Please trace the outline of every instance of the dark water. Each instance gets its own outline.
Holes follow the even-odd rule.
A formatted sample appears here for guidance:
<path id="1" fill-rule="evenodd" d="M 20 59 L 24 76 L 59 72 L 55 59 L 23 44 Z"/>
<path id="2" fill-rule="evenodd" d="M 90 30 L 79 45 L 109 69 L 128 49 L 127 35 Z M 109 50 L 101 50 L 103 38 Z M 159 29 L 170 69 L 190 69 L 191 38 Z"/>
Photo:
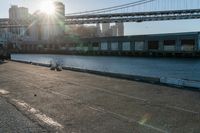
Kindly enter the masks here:
<path id="1" fill-rule="evenodd" d="M 17 60 L 32 62 L 48 64 L 50 64 L 50 61 L 55 60 L 59 62 L 65 66 L 70 67 L 85 69 L 102 71 L 106 72 L 119 73 L 133 75 L 138 75 L 156 77 L 161 77 L 176 78 L 180 79 L 199 80 L 200 82 L 200 59 L 186 59 L 164 58 L 153 58 L 131 57 L 118 57 L 96 56 L 80 56 L 58 55 L 48 55 L 36 54 L 38 55 L 30 54 L 12 54 L 11 57 L 12 59 Z"/>

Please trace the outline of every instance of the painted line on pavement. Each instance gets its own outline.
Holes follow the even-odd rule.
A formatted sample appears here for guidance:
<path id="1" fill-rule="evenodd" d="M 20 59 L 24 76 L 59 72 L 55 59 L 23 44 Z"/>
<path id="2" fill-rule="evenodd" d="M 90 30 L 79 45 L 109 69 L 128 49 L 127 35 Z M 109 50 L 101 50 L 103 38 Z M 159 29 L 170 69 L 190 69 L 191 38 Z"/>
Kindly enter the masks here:
<path id="1" fill-rule="evenodd" d="M 32 107 L 28 104 L 22 101 L 15 99 L 11 99 L 12 101 L 26 111 L 32 114 L 38 119 L 48 125 L 52 127 L 55 127 L 57 129 L 62 129 L 64 128 L 63 125 L 62 125 L 56 121 L 44 114 L 38 110 Z"/>
<path id="2" fill-rule="evenodd" d="M 180 107 L 174 106 L 170 106 L 168 105 L 165 107 L 169 108 L 182 111 L 195 114 L 200 114 L 200 112 L 197 112 L 192 110 L 186 109 Z"/>
<path id="3" fill-rule="evenodd" d="M 0 90 L 0 95 L 6 95 L 10 93 L 11 92 L 1 89 Z"/>

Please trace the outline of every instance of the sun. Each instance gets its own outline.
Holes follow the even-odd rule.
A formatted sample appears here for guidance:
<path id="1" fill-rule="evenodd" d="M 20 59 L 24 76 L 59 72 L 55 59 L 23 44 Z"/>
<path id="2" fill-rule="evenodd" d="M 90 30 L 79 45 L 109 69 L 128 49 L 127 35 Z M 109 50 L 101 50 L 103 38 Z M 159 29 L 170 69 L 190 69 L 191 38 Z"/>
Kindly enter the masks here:
<path id="1" fill-rule="evenodd" d="M 46 1 L 42 1 L 40 5 L 40 11 L 48 15 L 53 15 L 55 12 L 55 6 L 53 2 L 54 1 L 48 0 L 44 0 Z"/>

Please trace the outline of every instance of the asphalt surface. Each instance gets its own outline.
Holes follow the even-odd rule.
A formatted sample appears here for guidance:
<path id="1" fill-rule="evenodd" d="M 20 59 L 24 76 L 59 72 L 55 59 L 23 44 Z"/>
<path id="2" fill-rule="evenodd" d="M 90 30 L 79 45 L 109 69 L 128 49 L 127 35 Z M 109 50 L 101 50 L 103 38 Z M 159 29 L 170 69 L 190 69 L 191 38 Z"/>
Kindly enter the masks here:
<path id="1" fill-rule="evenodd" d="M 25 129 L 30 129 L 26 121 L 28 121 L 33 124 L 33 128 L 36 132 L 42 130 L 50 132 L 77 133 L 199 133 L 200 129 L 200 95 L 199 91 L 192 91 L 138 82 L 112 78 L 90 74 L 67 71 L 58 72 L 49 70 L 49 68 L 13 62 L 8 62 L 0 65 L 0 89 L 1 103 L 8 105 L 0 107 L 1 111 L 0 112 L 6 114 L 9 105 L 10 112 L 17 111 L 11 115 L 5 116 L 6 119 L 0 119 L 2 124 L 9 120 L 17 121 L 18 126 L 12 124 L 3 126 L 4 128 L 0 127 L 0 131 L 9 129 L 15 132 L 16 126 L 19 131 L 19 132 Z M 19 120 L 23 118 L 25 120 Z"/>
<path id="2" fill-rule="evenodd" d="M 6 101 L 4 98 L 0 98 L 0 133 L 36 133 L 47 132 L 47 130 L 42 127 L 35 122 L 32 121 L 25 116 L 15 108 L 16 107 Z"/>

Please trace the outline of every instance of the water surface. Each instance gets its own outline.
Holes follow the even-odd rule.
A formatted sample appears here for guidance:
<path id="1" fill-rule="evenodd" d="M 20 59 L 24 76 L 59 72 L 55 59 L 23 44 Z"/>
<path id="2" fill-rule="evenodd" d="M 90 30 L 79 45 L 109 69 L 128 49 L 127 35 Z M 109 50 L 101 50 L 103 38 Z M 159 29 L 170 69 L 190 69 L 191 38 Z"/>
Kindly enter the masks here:
<path id="1" fill-rule="evenodd" d="M 200 59 L 195 59 L 187 58 L 189 59 L 181 58 L 182 59 L 174 58 L 157 58 L 135 57 L 121 57 L 99 56 L 76 56 L 66 55 L 36 54 L 12 54 L 10 59 L 16 60 L 32 62 L 38 63 L 49 64 L 53 60 L 60 62 L 63 66 L 77 68 L 93 70 L 107 72 L 126 74 L 133 75 L 137 75 L 155 77 L 161 77 L 176 78 L 180 79 L 199 80 L 200 82 Z"/>

